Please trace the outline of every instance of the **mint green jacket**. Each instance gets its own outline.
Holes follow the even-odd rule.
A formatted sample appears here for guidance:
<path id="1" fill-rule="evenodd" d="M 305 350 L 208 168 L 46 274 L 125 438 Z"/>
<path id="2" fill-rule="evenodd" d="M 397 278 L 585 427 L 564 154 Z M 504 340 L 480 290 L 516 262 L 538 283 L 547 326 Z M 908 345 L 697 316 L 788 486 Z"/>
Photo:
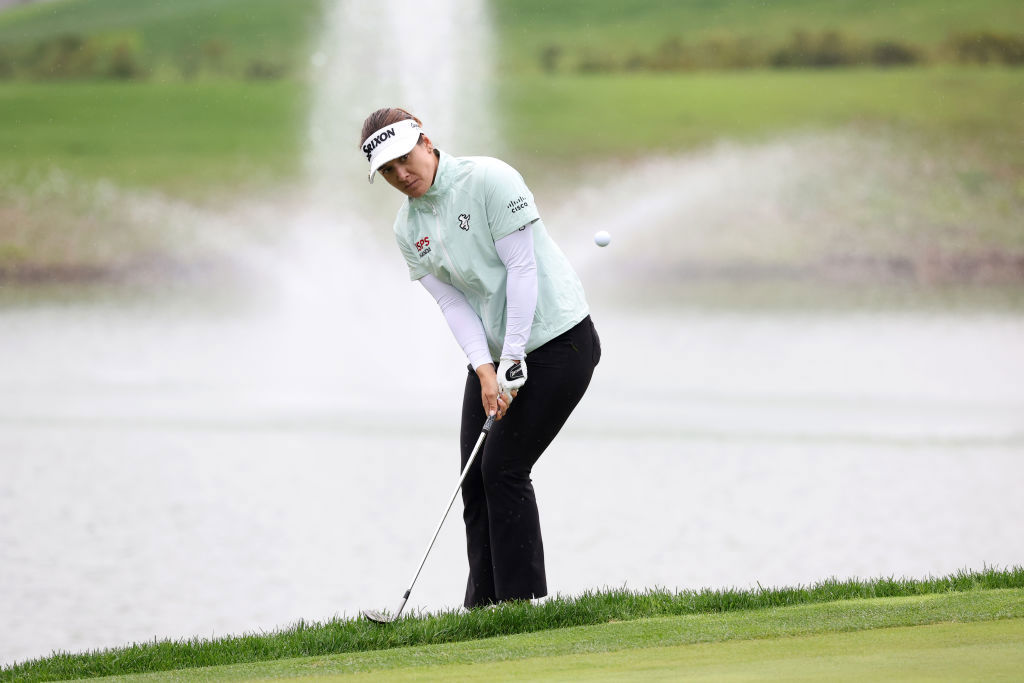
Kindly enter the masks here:
<path id="1" fill-rule="evenodd" d="M 581 282 L 565 256 L 548 234 L 530 192 L 520 174 L 506 163 L 490 157 L 454 157 L 439 151 L 439 164 L 433 185 L 422 197 L 406 199 L 399 211 L 394 226 L 396 240 L 408 266 L 411 279 L 416 281 L 429 273 L 462 292 L 482 322 L 492 358 L 498 361 L 503 344 L 506 326 L 506 270 L 495 249 L 494 242 L 528 225 L 532 230 L 538 277 L 538 297 L 534 318 L 526 348 L 527 354 L 583 320 L 590 312 Z"/>

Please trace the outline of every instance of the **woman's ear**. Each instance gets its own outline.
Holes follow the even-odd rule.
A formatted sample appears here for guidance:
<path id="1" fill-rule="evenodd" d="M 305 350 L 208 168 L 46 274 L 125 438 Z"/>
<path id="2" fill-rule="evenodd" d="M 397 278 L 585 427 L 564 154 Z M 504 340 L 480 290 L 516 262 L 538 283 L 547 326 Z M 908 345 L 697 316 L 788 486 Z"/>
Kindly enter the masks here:
<path id="1" fill-rule="evenodd" d="M 428 153 L 433 153 L 434 147 L 432 141 L 424 133 L 423 138 L 423 143 Z"/>

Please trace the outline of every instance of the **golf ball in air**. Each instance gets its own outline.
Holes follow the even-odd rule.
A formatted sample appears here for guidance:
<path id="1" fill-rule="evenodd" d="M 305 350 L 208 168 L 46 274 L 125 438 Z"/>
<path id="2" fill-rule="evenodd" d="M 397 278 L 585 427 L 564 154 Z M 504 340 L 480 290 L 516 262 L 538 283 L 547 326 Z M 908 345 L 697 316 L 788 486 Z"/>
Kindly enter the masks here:
<path id="1" fill-rule="evenodd" d="M 610 234 L 606 231 L 600 231 L 594 234 L 594 240 L 595 244 L 601 247 L 605 247 L 610 243 L 611 239 Z"/>

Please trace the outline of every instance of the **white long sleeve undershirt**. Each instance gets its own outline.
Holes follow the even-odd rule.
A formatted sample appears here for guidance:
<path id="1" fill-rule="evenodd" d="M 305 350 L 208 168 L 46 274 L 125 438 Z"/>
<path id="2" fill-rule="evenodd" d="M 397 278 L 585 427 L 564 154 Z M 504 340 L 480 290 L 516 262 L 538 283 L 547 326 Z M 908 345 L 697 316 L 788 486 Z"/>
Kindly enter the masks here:
<path id="1" fill-rule="evenodd" d="M 507 273 L 506 296 L 506 330 L 501 357 L 519 361 L 525 358 L 525 348 L 528 341 L 534 318 L 538 294 L 537 268 L 531 226 L 528 225 L 494 243 L 499 257 L 506 267 Z"/>
<path id="2" fill-rule="evenodd" d="M 506 299 L 507 303 L 505 337 L 500 358 L 525 359 L 525 351 L 533 321 L 537 297 L 537 271 L 533 245 L 532 227 L 527 226 L 495 242 L 498 255 L 507 269 Z M 486 363 L 492 363 L 482 322 L 462 292 L 431 274 L 427 274 L 419 280 L 437 302 L 450 328 L 474 369 Z"/>
<path id="3" fill-rule="evenodd" d="M 419 281 L 436 300 L 450 328 L 474 369 L 492 362 L 482 322 L 461 292 L 453 286 L 445 283 L 432 274 L 426 274 Z"/>

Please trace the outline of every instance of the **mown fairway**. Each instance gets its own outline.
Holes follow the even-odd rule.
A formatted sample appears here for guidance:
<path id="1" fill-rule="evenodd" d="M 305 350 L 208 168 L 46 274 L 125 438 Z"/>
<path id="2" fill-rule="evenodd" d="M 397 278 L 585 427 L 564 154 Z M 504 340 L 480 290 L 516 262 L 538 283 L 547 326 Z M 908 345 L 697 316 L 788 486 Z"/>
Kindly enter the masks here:
<path id="1" fill-rule="evenodd" d="M 500 106 L 513 160 L 526 165 L 570 164 L 611 157 L 629 157 L 689 149 L 721 139 L 758 140 L 789 131 L 857 125 L 897 131 L 942 148 L 967 149 L 1017 174 L 1024 172 L 1024 153 L 1016 142 L 1024 133 L 1024 80 L 1019 72 L 1005 69 L 936 68 L 931 69 L 709 73 L 635 76 L 526 76 L 508 80 L 500 93 Z M 40 168 L 58 167 L 84 179 L 105 178 L 128 186 L 149 187 L 187 195 L 217 187 L 231 188 L 255 179 L 287 179 L 299 169 L 303 145 L 307 90 L 291 80 L 269 83 L 118 83 L 0 84 L 0 169 L 15 177 Z"/>
<path id="2" fill-rule="evenodd" d="M 791 130 L 862 125 L 892 128 L 932 144 L 979 148 L 1007 163 L 1024 166 L 1024 151 L 1016 142 L 1024 133 L 1024 74 L 1009 69 L 923 68 L 892 70 L 861 69 L 836 71 L 812 70 L 696 73 L 692 74 L 522 77 L 511 81 L 501 92 L 505 124 L 522 153 L 548 159 L 665 153 L 704 144 L 717 139 L 759 139 Z"/>
<path id="3" fill-rule="evenodd" d="M 853 681 L 922 679 L 955 681 L 1012 679 L 1024 666 L 1024 618 L 995 622 L 968 624 L 945 624 L 842 634 L 639 649 L 596 655 L 570 655 L 548 658 L 531 658 L 518 662 L 414 668 L 368 675 L 369 680 L 463 680 L 467 681 L 536 680 L 620 680 L 709 681 L 738 680 L 780 681 L 809 680 Z M 321 680 L 343 680 L 342 675 Z"/>
<path id="4" fill-rule="evenodd" d="M 216 189 L 287 179 L 297 172 L 305 105 L 304 90 L 297 82 L 283 81 L 267 83 L 122 83 L 0 84 L 0 170 L 16 183 L 31 173 L 58 169 L 82 180 L 106 179 L 128 187 L 156 188 L 172 193 L 189 195 Z"/>

